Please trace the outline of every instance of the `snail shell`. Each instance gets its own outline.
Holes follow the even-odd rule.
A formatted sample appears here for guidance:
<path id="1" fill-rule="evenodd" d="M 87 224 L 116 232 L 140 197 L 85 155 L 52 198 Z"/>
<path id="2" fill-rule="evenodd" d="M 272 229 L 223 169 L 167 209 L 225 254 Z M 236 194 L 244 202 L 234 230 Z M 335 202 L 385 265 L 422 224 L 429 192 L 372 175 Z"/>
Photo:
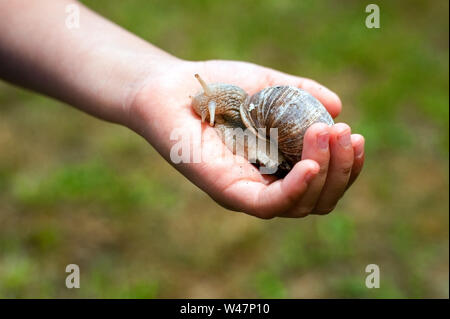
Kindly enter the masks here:
<path id="1" fill-rule="evenodd" d="M 315 123 L 321 122 L 330 125 L 334 124 L 333 119 L 322 104 L 314 97 L 304 90 L 290 86 L 274 86 L 266 88 L 249 97 L 245 91 L 238 87 L 233 85 L 217 83 L 208 85 L 196 74 L 195 76 L 203 87 L 203 91 L 193 98 L 192 106 L 196 113 L 201 117 L 202 121 L 209 120 L 211 126 L 215 127 L 225 144 L 236 154 L 236 139 L 230 135 L 230 128 L 236 128 L 247 129 L 255 135 L 270 143 L 270 128 L 276 128 L 278 132 L 277 144 L 278 154 L 272 154 L 259 150 L 255 151 L 256 161 L 265 166 L 276 166 L 283 171 L 288 171 L 301 159 L 303 144 L 303 138 L 307 129 Z M 255 145 L 245 145 L 245 154 L 239 154 L 247 158 L 249 148 Z"/>

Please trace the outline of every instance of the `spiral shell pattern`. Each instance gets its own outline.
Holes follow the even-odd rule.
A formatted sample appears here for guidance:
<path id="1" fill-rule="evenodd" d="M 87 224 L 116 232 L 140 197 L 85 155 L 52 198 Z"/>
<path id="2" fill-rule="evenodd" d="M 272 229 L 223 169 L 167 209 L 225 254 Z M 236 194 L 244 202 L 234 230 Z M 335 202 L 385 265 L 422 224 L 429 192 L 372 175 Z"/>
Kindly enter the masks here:
<path id="1" fill-rule="evenodd" d="M 330 125 L 334 124 L 333 119 L 322 104 L 314 97 L 304 90 L 290 86 L 275 86 L 266 88 L 255 94 L 242 105 L 241 110 L 241 116 L 242 120 L 246 126 L 255 131 L 261 128 L 266 129 L 266 134 L 265 138 L 269 138 L 269 128 L 278 128 L 278 147 L 279 151 L 284 157 L 291 167 L 297 162 L 301 160 L 304 134 L 309 127 L 315 123 L 321 122 Z"/>

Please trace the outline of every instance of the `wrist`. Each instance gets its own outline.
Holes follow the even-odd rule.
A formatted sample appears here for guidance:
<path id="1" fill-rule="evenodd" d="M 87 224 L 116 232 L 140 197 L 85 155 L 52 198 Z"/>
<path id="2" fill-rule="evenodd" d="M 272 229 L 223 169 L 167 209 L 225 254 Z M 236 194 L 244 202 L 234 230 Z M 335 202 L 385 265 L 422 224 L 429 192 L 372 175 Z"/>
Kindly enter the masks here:
<path id="1" fill-rule="evenodd" d="M 142 93 L 151 81 L 156 81 L 162 75 L 166 73 L 168 69 L 175 65 L 182 63 L 184 61 L 164 52 L 157 54 L 151 51 L 146 53 L 134 54 L 127 59 L 117 70 L 116 76 L 119 76 L 119 83 L 117 83 L 120 92 L 117 96 L 117 105 L 116 109 L 118 113 L 115 122 L 129 128 L 134 129 L 137 115 L 135 111 L 135 106 L 138 101 L 143 98 Z M 145 99 L 152 98 L 148 94 Z"/>
<path id="2" fill-rule="evenodd" d="M 173 89 L 172 84 L 182 78 L 183 72 L 186 68 L 195 68 L 196 62 L 187 61 L 171 56 L 156 60 L 156 63 L 151 62 L 146 64 L 142 71 L 141 75 L 137 76 L 128 90 L 123 105 L 124 119 L 121 123 L 145 138 L 151 142 L 150 132 L 148 130 L 148 123 L 152 123 L 163 114 L 169 114 L 171 111 L 171 93 Z M 164 106 L 155 106 L 160 104 L 164 102 Z M 164 101 L 160 101 L 162 96 L 164 96 Z M 190 95 L 186 92 L 186 99 Z"/>

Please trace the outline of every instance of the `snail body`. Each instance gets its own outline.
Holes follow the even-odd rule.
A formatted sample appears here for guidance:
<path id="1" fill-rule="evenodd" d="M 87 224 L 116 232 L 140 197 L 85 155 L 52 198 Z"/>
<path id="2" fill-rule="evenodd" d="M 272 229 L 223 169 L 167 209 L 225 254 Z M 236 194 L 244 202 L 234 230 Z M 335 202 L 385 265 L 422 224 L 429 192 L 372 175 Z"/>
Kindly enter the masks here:
<path id="1" fill-rule="evenodd" d="M 333 119 L 322 104 L 314 97 L 306 91 L 292 86 L 276 86 L 268 87 L 250 96 L 242 89 L 234 85 L 217 83 L 207 84 L 196 74 L 195 76 L 202 86 L 203 90 L 193 98 L 192 105 L 195 112 L 201 117 L 203 121 L 208 120 L 211 126 L 215 128 L 228 148 L 236 154 L 241 155 L 252 161 L 256 161 L 266 167 L 273 168 L 275 167 L 287 172 L 301 159 L 304 133 L 312 125 L 319 122 L 334 125 Z M 247 136 L 249 131 L 260 141 L 265 141 L 267 147 L 259 147 L 251 140 L 240 147 L 236 144 L 245 140 L 235 136 L 237 131 L 239 135 L 242 129 L 246 131 Z M 271 140 L 270 129 L 277 129 L 277 141 Z M 273 143 L 277 146 L 275 152 L 268 151 Z M 249 158 L 252 153 L 254 158 Z"/>

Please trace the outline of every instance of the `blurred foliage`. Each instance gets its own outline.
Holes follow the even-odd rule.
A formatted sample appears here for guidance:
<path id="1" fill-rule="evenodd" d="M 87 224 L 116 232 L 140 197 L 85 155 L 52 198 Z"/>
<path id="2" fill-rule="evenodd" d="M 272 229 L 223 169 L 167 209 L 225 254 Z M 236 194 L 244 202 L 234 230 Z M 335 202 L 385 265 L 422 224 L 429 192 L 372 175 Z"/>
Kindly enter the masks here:
<path id="1" fill-rule="evenodd" d="M 405 298 L 432 297 L 449 298 L 448 195 L 449 110 L 448 97 L 448 1 L 380 1 L 381 29 L 368 29 L 364 26 L 366 1 L 296 1 L 292 0 L 198 1 L 95 0 L 82 2 L 133 33 L 178 56 L 187 59 L 232 59 L 249 61 L 315 79 L 338 92 L 345 107 L 340 118 L 366 137 L 367 159 L 363 174 L 331 215 L 300 220 L 261 220 L 224 210 L 180 175 L 139 137 L 123 128 L 99 121 L 49 99 L 0 82 L 0 289 L 0 297 L 92 297 L 96 298 L 215 297 L 312 298 L 316 297 Z M 381 271 L 381 288 L 372 290 L 365 287 L 365 266 L 372 263 L 379 264 Z M 65 286 L 65 265 L 77 263 L 81 270 L 81 288 L 69 290 Z"/>

